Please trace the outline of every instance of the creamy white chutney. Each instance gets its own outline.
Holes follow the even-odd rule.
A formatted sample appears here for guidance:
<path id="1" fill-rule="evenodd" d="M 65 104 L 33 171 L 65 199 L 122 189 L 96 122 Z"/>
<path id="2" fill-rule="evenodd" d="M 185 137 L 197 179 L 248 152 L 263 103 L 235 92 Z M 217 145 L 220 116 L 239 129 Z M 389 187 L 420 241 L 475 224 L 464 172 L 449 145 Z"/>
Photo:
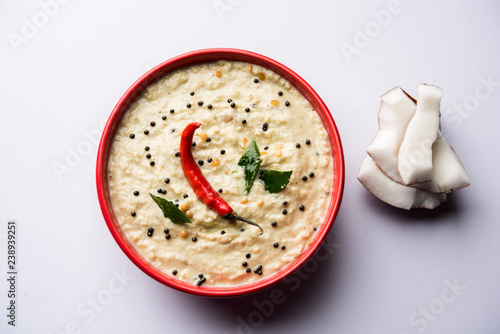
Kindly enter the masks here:
<path id="1" fill-rule="evenodd" d="M 223 60 L 217 62 L 195 65 L 178 70 L 150 85 L 124 115 L 113 140 L 108 166 L 108 181 L 113 210 L 125 235 L 143 257 L 166 274 L 194 285 L 213 286 L 230 286 L 252 283 L 277 272 L 293 262 L 304 250 L 324 221 L 331 194 L 333 181 L 333 162 L 328 136 L 319 117 L 310 104 L 290 83 L 272 71 L 256 65 Z M 181 132 L 193 120 L 203 125 L 196 131 L 192 152 L 204 175 L 215 190 L 241 216 L 260 224 L 264 231 L 243 222 L 231 222 L 219 216 L 196 197 L 184 175 L 178 155 Z M 267 192 L 261 180 L 257 177 L 249 193 L 244 195 L 245 180 L 243 170 L 237 163 L 252 139 L 255 138 L 261 153 L 261 170 L 293 171 L 289 184 L 280 192 L 273 194 Z M 173 201 L 191 220 L 192 224 L 173 224 L 162 212 L 148 193 Z"/>

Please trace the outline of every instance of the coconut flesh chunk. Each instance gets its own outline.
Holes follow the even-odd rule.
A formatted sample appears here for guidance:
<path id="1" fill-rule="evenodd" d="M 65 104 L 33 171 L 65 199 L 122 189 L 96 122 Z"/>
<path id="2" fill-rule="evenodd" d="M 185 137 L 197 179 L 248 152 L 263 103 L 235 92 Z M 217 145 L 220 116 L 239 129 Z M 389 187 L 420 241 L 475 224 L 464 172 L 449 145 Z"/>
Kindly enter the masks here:
<path id="1" fill-rule="evenodd" d="M 399 183 L 403 183 L 398 171 L 397 162 L 398 153 L 408 125 L 415 112 L 416 106 L 416 100 L 399 87 L 396 87 L 381 96 L 382 101 L 379 113 L 379 130 L 372 143 L 367 149 L 368 153 L 380 169 L 388 176 Z M 431 182 L 417 183 L 410 186 L 436 193 L 448 193 L 470 185 L 470 180 L 456 153 L 446 140 L 439 130 L 437 138 L 432 147 L 433 176 Z"/>
<path id="2" fill-rule="evenodd" d="M 437 138 L 432 147 L 433 173 L 433 178 L 431 182 L 425 183 L 418 183 L 411 186 L 417 187 L 417 188 L 437 193 L 448 193 L 470 185 L 470 180 L 462 164 L 454 150 L 448 143 L 440 131 L 439 130 Z"/>
<path id="3" fill-rule="evenodd" d="M 370 146 L 367 148 L 367 152 L 380 169 L 388 176 L 399 183 L 404 183 L 398 171 L 398 154 L 405 135 L 407 127 L 415 112 L 416 107 L 414 102 L 404 90 L 400 87 L 396 87 L 381 96 L 381 104 L 378 117 L 379 123 L 379 130 Z"/>
<path id="4" fill-rule="evenodd" d="M 374 162 L 368 154 L 362 163 L 358 173 L 358 180 L 362 183 L 364 187 L 381 200 L 393 206 L 408 210 L 412 208 L 421 208 L 432 209 L 440 205 L 441 202 L 446 200 L 446 194 L 438 194 L 408 186 L 403 185 L 394 181 L 385 174 L 382 171 Z"/>
<path id="5" fill-rule="evenodd" d="M 409 122 L 398 156 L 398 170 L 404 184 L 409 185 L 419 183 L 432 181 L 433 174 L 432 151 L 432 146 L 437 137 L 439 126 L 439 117 L 440 103 L 442 95 L 442 89 L 436 86 L 423 84 L 418 86 L 417 92 L 418 92 L 416 109 L 413 117 Z"/>

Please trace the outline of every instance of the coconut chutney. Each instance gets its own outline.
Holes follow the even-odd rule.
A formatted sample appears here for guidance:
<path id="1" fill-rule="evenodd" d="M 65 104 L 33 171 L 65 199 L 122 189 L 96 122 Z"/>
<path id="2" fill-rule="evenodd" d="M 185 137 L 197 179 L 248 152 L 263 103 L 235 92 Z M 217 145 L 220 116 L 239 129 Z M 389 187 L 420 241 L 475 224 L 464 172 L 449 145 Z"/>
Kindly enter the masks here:
<path id="1" fill-rule="evenodd" d="M 141 255 L 161 271 L 176 278 L 195 285 L 228 286 L 252 283 L 277 272 L 293 262 L 304 250 L 323 222 L 330 199 L 333 181 L 333 161 L 328 136 L 319 117 L 310 104 L 288 81 L 268 69 L 252 64 L 222 60 L 217 62 L 194 65 L 172 72 L 146 88 L 124 115 L 114 137 L 108 163 L 108 184 L 113 210 L 123 232 Z M 260 224 L 265 232 L 242 222 L 231 222 L 220 217 L 196 197 L 183 173 L 179 156 L 180 135 L 185 127 L 194 120 L 203 124 L 196 132 L 192 147 L 193 156 L 210 184 L 239 215 Z M 245 175 L 237 163 L 254 137 L 261 152 L 261 170 L 293 171 L 288 185 L 282 190 L 273 194 L 266 191 L 261 180 L 257 177 L 249 193 L 245 196 Z M 190 218 L 192 224 L 173 224 L 150 197 L 149 193 L 171 201 Z"/>

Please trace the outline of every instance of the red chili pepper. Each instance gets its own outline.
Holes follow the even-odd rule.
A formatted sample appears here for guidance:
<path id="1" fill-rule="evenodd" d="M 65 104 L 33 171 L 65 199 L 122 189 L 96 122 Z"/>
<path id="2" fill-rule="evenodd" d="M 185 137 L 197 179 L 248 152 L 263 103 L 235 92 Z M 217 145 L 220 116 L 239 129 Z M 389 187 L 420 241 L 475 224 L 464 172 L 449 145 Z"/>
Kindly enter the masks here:
<path id="1" fill-rule="evenodd" d="M 209 207 L 217 212 L 223 219 L 236 219 L 258 227 L 262 232 L 263 230 L 258 224 L 238 216 L 227 202 L 222 199 L 215 190 L 211 187 L 209 183 L 203 175 L 200 169 L 194 159 L 191 150 L 194 133 L 202 124 L 197 122 L 192 122 L 182 131 L 180 146 L 180 156 L 182 168 L 185 176 L 197 197 Z"/>

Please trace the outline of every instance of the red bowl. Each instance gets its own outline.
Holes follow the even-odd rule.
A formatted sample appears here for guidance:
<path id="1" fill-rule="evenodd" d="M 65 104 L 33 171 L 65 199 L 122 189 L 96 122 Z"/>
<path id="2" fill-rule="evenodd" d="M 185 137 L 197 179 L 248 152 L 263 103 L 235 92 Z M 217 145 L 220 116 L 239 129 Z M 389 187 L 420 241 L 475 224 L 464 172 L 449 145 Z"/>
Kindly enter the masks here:
<path id="1" fill-rule="evenodd" d="M 334 121 L 326 105 L 309 84 L 292 70 L 274 60 L 259 54 L 243 50 L 223 48 L 213 48 L 194 51 L 177 56 L 160 64 L 149 71 L 136 81 L 123 95 L 113 110 L 106 124 L 101 138 L 97 157 L 96 178 L 98 198 L 105 221 L 114 239 L 125 254 L 142 270 L 151 277 L 168 286 L 191 294 L 210 297 L 235 297 L 260 291 L 277 283 L 288 277 L 297 270 L 311 258 L 319 248 L 330 230 L 340 207 L 344 185 L 344 157 L 340 137 Z M 199 287 L 176 279 L 160 271 L 139 254 L 122 231 L 112 208 L 107 181 L 107 167 L 111 144 L 122 117 L 132 103 L 144 90 L 149 85 L 165 75 L 183 67 L 195 64 L 215 61 L 221 59 L 245 62 L 262 66 L 275 72 L 287 80 L 308 100 L 319 115 L 328 134 L 334 163 L 334 173 L 332 193 L 325 219 L 312 242 L 306 249 L 295 261 L 278 272 L 255 283 L 230 287 Z"/>

